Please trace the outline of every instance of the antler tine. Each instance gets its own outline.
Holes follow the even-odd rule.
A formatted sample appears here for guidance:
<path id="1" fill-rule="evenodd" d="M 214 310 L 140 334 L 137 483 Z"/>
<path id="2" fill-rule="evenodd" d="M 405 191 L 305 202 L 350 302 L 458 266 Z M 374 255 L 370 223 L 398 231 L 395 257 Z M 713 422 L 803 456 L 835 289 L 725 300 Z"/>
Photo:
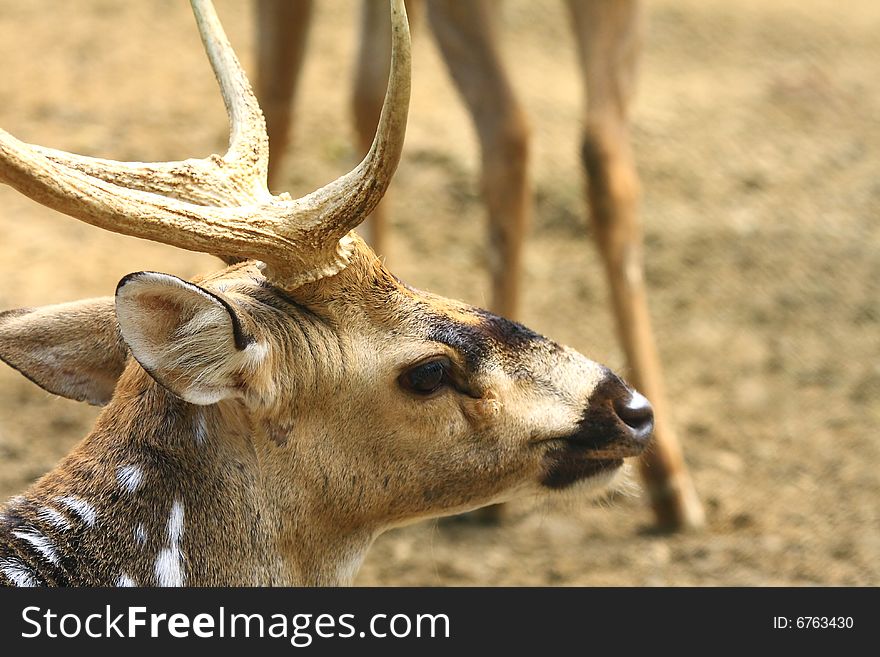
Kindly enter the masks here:
<path id="1" fill-rule="evenodd" d="M 258 203 L 259 186 L 250 184 L 251 176 L 241 168 L 219 167 L 220 156 L 213 155 L 203 159 L 151 163 L 137 162 L 124 162 L 75 154 L 39 145 L 28 144 L 32 150 L 55 163 L 126 189 L 149 192 L 199 205 L 223 207 L 236 206 L 248 201 Z M 264 189 L 262 196 L 268 195 Z"/>
<path id="2" fill-rule="evenodd" d="M 275 197 L 266 190 L 267 142 L 264 121 L 245 75 L 226 38 L 209 0 L 190 0 L 204 44 L 224 97 L 231 124 L 230 146 L 226 156 L 161 163 L 123 163 L 71 154 L 23 143 L 0 129 L 0 179 L 38 202 L 91 224 L 116 232 L 233 259 L 254 258 L 266 263 L 266 278 L 286 290 L 338 272 L 348 264 L 354 244 L 348 233 L 377 206 L 399 162 L 405 131 L 410 85 L 409 34 L 403 0 L 392 0 L 392 71 L 377 134 L 370 152 L 353 171 L 303 198 Z"/>
<path id="3" fill-rule="evenodd" d="M 190 0 L 202 41 L 221 90 L 230 123 L 230 134 L 229 147 L 225 160 L 252 170 L 253 182 L 260 185 L 260 192 L 269 193 L 266 186 L 269 151 L 267 130 L 264 117 L 245 73 L 228 39 L 210 0 Z"/>
<path id="4" fill-rule="evenodd" d="M 229 146 L 222 163 L 214 156 L 177 162 L 149 163 L 123 162 L 74 154 L 34 145 L 34 150 L 57 163 L 129 189 L 153 192 L 201 205 L 227 206 L 265 199 L 269 195 L 266 183 L 268 166 L 268 138 L 264 118 L 245 74 L 228 40 L 212 4 L 203 0 L 190 0 L 203 44 L 218 82 L 230 122 Z M 210 178 L 212 185 L 203 184 Z"/>
<path id="5" fill-rule="evenodd" d="M 313 214 L 315 222 L 323 231 L 339 239 L 362 222 L 378 204 L 388 187 L 401 157 L 405 135 L 411 88 L 411 49 L 409 29 L 403 0 L 391 0 L 392 40 L 391 71 L 377 130 L 370 149 L 362 161 L 354 170 L 312 193 L 292 203 L 303 207 L 303 212 Z"/>

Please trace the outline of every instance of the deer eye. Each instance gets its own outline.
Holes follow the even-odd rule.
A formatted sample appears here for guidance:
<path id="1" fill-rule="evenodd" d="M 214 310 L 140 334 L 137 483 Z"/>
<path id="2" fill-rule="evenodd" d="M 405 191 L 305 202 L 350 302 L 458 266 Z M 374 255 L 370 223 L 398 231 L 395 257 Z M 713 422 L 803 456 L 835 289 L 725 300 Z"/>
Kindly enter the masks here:
<path id="1" fill-rule="evenodd" d="M 430 395 L 449 382 L 449 371 L 452 365 L 448 359 L 444 358 L 421 363 L 408 369 L 397 378 L 401 387 L 406 390 L 422 396 Z"/>

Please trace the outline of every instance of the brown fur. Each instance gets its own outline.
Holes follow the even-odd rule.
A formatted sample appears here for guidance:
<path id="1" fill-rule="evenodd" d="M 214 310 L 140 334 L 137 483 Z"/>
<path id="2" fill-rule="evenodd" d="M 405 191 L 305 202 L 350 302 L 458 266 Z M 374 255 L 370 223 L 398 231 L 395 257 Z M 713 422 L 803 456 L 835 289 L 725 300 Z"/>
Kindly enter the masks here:
<path id="1" fill-rule="evenodd" d="M 122 575 L 139 584 L 160 583 L 156 561 L 167 542 L 170 509 L 176 501 L 184 511 L 180 552 L 186 585 L 333 584 L 349 582 L 372 539 L 389 527 L 482 506 L 520 493 L 565 488 L 620 465 L 595 460 L 592 451 L 606 459 L 607 447 L 580 447 L 568 440 L 594 412 L 600 432 L 626 456 L 640 452 L 645 443 L 627 443 L 627 431 L 596 389 L 604 381 L 619 381 L 603 368 L 527 329 L 478 309 L 409 289 L 392 276 L 361 241 L 352 265 L 339 274 L 288 294 L 271 288 L 251 262 L 202 279 L 200 288 L 223 299 L 247 333 L 263 355 L 258 367 L 236 367 L 239 384 L 214 405 L 194 405 L 181 400 L 199 367 L 192 362 L 189 377 L 166 377 L 159 357 L 152 377 L 131 358 L 93 432 L 59 466 L 8 507 L 0 531 L 0 560 L 29 555 L 23 563 L 43 583 L 114 585 Z M 456 369 L 457 384 L 426 398 L 414 397 L 396 384 L 400 371 L 437 353 L 448 357 Z M 186 318 L 209 297 L 180 282 L 170 289 L 174 302 L 157 311 L 161 287 L 134 277 L 119 289 L 121 295 L 142 284 L 149 311 L 136 321 L 150 327 L 163 322 L 161 314 Z M 11 532 L 37 531 L 63 555 L 59 566 L 51 566 Z M 63 496 L 73 496 L 93 506 L 98 520 L 90 527 L 57 502 Z M 144 335 L 121 320 L 122 332 L 136 358 L 142 358 Z M 125 465 L 139 468 L 143 479 L 135 491 L 126 491 L 117 475 Z M 44 507 L 63 513 L 72 528 L 60 530 L 39 517 Z M 227 359 L 240 364 L 231 328 L 218 312 L 217 324 L 227 326 Z M 182 338 L 172 331 L 148 338 L 164 342 Z M 209 325 L 200 335 L 216 345 L 218 336 Z M 134 540 L 138 524 L 144 527 L 146 543 Z M 631 394 L 616 383 L 617 396 Z"/>
<path id="2" fill-rule="evenodd" d="M 651 327 L 643 275 L 641 230 L 638 219 L 638 177 L 629 143 L 629 118 L 641 48 L 642 22 L 638 0 L 567 0 L 585 93 L 582 159 L 588 180 L 588 199 L 600 254 L 606 266 L 618 331 L 634 384 L 654 402 L 657 415 L 656 447 L 644 457 L 641 468 L 659 524 L 666 528 L 698 527 L 703 523 L 703 513 L 668 414 L 661 366 Z M 489 270 L 492 283 L 490 308 L 501 316 L 516 318 L 520 313 L 522 249 L 533 205 L 529 168 L 530 130 L 499 49 L 493 0 L 427 0 L 425 13 L 422 0 L 407 0 L 409 14 L 427 14 L 428 23 L 454 83 L 473 120 L 482 158 L 482 190 L 487 209 Z M 266 100 L 272 164 L 271 179 L 277 182 L 287 144 L 293 98 L 302 62 L 310 2 L 303 3 L 299 23 L 286 32 L 288 8 L 265 1 L 257 3 L 258 95 Z M 363 19 L 353 101 L 357 137 L 363 152 L 369 147 L 382 104 L 389 60 L 388 11 L 383 2 L 362 2 Z M 387 256 L 387 203 L 382 202 L 371 216 L 368 237 L 377 252 Z"/>
<path id="3" fill-rule="evenodd" d="M 97 299 L 33 310 L 25 309 L 0 313 L 0 340 L 9 346 L 0 356 L 2 360 L 50 392 L 93 404 L 102 405 L 109 402 L 128 351 L 116 329 L 112 297 Z M 67 366 L 60 371 L 56 364 L 54 353 L 63 355 Z"/>
<path id="4" fill-rule="evenodd" d="M 487 312 L 406 287 L 386 270 L 373 251 L 348 229 L 361 221 L 384 191 L 402 148 L 409 83 L 408 34 L 400 0 L 394 0 L 395 76 L 371 156 L 352 173 L 306 197 L 283 239 L 260 230 L 297 202 L 265 192 L 266 137 L 256 102 L 208 0 L 194 0 L 193 8 L 233 120 L 228 156 L 180 163 L 124 164 L 32 148 L 0 131 L 0 175 L 23 192 L 79 218 L 134 234 L 235 257 L 259 254 L 264 263 L 242 262 L 193 283 L 155 272 L 132 273 L 119 283 L 112 307 L 103 299 L 0 315 L 0 357 L 55 392 L 102 401 L 113 392 L 92 433 L 50 473 L 5 507 L 0 523 L 0 584 L 194 585 L 349 584 L 374 537 L 391 526 L 487 505 L 520 494 L 606 484 L 626 457 L 643 452 L 653 428 L 650 405 L 605 368 L 517 324 Z M 224 162 L 255 185 L 230 191 Z"/>

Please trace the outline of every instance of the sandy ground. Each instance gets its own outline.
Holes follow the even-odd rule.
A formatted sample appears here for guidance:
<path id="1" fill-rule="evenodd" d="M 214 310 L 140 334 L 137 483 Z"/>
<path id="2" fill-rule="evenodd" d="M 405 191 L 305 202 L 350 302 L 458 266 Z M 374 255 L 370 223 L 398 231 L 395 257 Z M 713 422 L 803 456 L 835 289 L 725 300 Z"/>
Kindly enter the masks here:
<path id="1" fill-rule="evenodd" d="M 710 522 L 704 533 L 658 536 L 636 483 L 601 503 L 517 504 L 498 530 L 425 523 L 389 533 L 378 540 L 357 581 L 362 584 L 747 585 L 880 585 L 880 173 L 880 4 L 869 0 L 808 0 L 656 0 L 648 6 L 648 38 L 635 117 L 634 141 L 644 188 L 647 278 L 674 414 Z M 0 5 L 0 126 L 25 140 L 115 159 L 166 160 L 223 151 L 226 119 L 184 2 L 167 0 L 147 2 L 1 0 Z M 614 338 L 604 281 L 589 234 L 577 157 L 582 100 L 574 53 L 561 2 L 503 2 L 504 48 L 534 127 L 537 204 L 534 231 L 528 246 L 524 322 L 616 368 L 623 362 Z M 470 125 L 424 29 L 415 46 L 415 86 L 407 148 L 393 197 L 394 236 L 388 259 L 400 277 L 417 286 L 485 305 L 483 213 L 476 182 L 478 159 Z M 0 309 L 111 294 L 119 278 L 146 268 L 188 276 L 217 267 L 214 259 L 112 235 L 53 213 L 2 187 L 0 196 Z M 344 0 L 320 1 L 298 111 L 297 140 L 285 174 L 286 190 L 306 192 L 347 170 L 354 160 L 348 105 L 356 11 Z M 88 431 L 97 411 L 44 393 L 7 367 L 0 370 L 0 498 L 14 494 L 47 470 Z M 217 7 L 246 66 L 253 63 L 250 3 L 224 0 Z"/>

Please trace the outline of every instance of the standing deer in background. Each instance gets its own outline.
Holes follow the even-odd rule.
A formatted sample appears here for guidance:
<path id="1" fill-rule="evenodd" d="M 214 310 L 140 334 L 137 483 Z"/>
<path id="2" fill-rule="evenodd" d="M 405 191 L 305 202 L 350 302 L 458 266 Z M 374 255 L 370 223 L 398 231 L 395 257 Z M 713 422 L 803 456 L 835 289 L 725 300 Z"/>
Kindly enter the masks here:
<path id="1" fill-rule="evenodd" d="M 38 202 L 104 229 L 221 256 L 233 265 L 191 283 L 162 273 L 140 272 L 124 277 L 113 297 L 0 314 L 0 358 L 51 392 L 105 406 L 92 433 L 50 473 L 5 507 L 0 524 L 0 582 L 17 585 L 189 585 L 350 584 L 369 545 L 383 530 L 420 519 L 461 512 L 521 495 L 608 485 L 627 457 L 642 453 L 654 427 L 650 403 L 607 369 L 515 323 L 479 309 L 410 288 L 395 278 L 353 230 L 379 203 L 400 160 L 411 84 L 409 34 L 402 0 L 391 0 L 391 75 L 376 134 L 367 156 L 353 171 L 299 200 L 267 189 L 268 141 L 261 111 L 209 1 L 191 0 L 202 39 L 222 92 L 231 123 L 230 145 L 226 155 L 164 163 L 128 163 L 87 157 L 23 143 L 0 129 L 0 179 Z"/>
<path id="2" fill-rule="evenodd" d="M 643 275 L 641 231 L 637 216 L 638 178 L 629 143 L 628 118 L 641 42 L 640 14 L 637 0 L 567 0 L 587 101 L 583 124 L 582 160 L 588 177 L 588 196 L 592 222 L 609 281 L 619 337 L 627 359 L 631 379 L 655 404 L 655 445 L 641 460 L 641 470 L 659 526 L 669 530 L 702 526 L 703 513 L 668 414 L 661 367 L 651 327 Z M 427 16 L 441 54 L 475 124 L 482 155 L 482 187 L 488 211 L 492 311 L 514 319 L 519 315 L 522 247 L 532 207 L 532 193 L 528 173 L 528 126 L 500 56 L 491 0 L 427 0 Z M 313 0 L 257 0 L 258 52 L 257 94 L 265 110 L 271 150 L 270 186 L 276 182 L 289 137 L 291 106 L 303 59 Z M 355 122 L 361 148 L 365 151 L 373 137 L 385 89 L 387 62 L 390 58 L 387 12 L 384 2 L 365 0 L 353 103 Z M 385 253 L 387 204 L 380 204 L 371 217 L 370 243 L 378 253 Z M 483 511 L 484 520 L 498 520 L 497 508 Z M 410 12 L 423 10 L 421 1 L 407 0 Z"/>

